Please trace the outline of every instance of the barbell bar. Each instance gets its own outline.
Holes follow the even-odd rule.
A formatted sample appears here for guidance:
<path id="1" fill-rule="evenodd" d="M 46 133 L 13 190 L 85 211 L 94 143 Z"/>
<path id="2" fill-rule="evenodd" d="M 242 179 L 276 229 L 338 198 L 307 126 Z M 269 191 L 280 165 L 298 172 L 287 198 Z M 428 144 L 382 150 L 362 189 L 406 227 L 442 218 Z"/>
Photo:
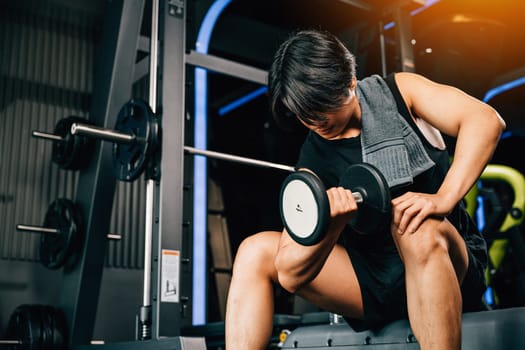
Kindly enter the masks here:
<path id="1" fill-rule="evenodd" d="M 94 126 L 77 123 L 73 123 L 71 126 L 71 135 L 81 135 L 120 144 L 131 144 L 137 141 L 137 137 L 133 134 L 129 134 Z M 188 153 L 218 159 L 255 166 L 266 168 L 272 168 L 292 172 L 297 170 L 292 166 L 265 161 L 229 154 L 214 151 L 198 149 L 190 146 L 184 146 L 184 151 Z"/>
<path id="2" fill-rule="evenodd" d="M 37 226 L 33 225 L 17 224 L 16 227 L 17 230 L 23 232 L 28 232 L 44 234 L 60 234 L 61 230 L 59 229 L 48 227 Z M 109 240 L 121 240 L 121 235 L 119 234 L 108 233 L 106 236 Z"/>
<path id="3" fill-rule="evenodd" d="M 64 137 L 57 135 L 40 131 L 36 130 L 32 131 L 32 136 L 36 138 L 39 138 L 47 140 L 55 141 L 59 141 L 59 142 L 64 140 Z"/>
<path id="4" fill-rule="evenodd" d="M 125 144 L 129 144 L 134 143 L 137 139 L 136 135 L 119 132 L 110 129 L 78 123 L 73 123 L 71 126 L 71 135 L 81 135 L 112 142 L 117 143 Z"/>
<path id="5" fill-rule="evenodd" d="M 22 341 L 18 340 L 1 340 L 0 338 L 0 345 L 18 345 L 22 344 Z"/>

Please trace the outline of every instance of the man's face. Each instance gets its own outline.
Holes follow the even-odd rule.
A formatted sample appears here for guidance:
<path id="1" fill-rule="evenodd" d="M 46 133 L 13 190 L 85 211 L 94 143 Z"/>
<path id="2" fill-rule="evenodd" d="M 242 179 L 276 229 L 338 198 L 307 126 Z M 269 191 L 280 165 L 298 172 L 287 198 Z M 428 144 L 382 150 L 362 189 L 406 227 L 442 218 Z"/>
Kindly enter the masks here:
<path id="1" fill-rule="evenodd" d="M 355 93 L 355 84 L 353 83 L 349 89 L 349 95 L 346 101 L 335 111 L 321 114 L 326 119 L 323 121 L 319 121 L 312 125 L 306 123 L 299 118 L 302 124 L 323 138 L 329 140 L 331 140 L 353 136 L 348 134 L 349 129 L 356 123 L 352 123 L 358 107 L 358 102 Z"/>

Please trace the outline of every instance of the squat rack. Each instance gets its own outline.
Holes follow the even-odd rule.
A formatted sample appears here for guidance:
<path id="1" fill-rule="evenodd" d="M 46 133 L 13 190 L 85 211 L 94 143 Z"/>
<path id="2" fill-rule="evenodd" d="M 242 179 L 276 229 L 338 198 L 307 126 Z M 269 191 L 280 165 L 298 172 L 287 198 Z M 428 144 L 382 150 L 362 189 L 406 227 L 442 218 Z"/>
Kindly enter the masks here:
<path id="1" fill-rule="evenodd" d="M 191 238 L 184 223 L 183 193 L 184 183 L 183 165 L 184 118 L 185 102 L 184 95 L 185 67 L 184 56 L 179 53 L 185 52 L 185 6 L 183 1 L 158 1 L 158 42 L 163 46 L 158 58 L 159 76 L 158 88 L 160 92 L 154 101 L 149 103 L 154 107 L 162 106 L 162 128 L 171 135 L 162 139 L 162 153 L 166 155 L 159 165 L 160 179 L 148 180 L 148 193 L 150 217 L 146 219 L 152 233 L 150 264 L 146 265 L 145 272 L 151 279 L 151 301 L 149 305 L 151 311 L 150 340 L 139 342 L 119 343 L 96 346 L 127 349 L 140 348 L 202 349 L 206 347 L 202 340 L 181 338 L 179 325 L 189 325 L 191 321 L 191 303 L 191 269 L 190 256 L 183 255 L 190 251 L 191 242 L 182 241 Z M 92 337 L 107 243 L 101 233 L 109 230 L 113 199 L 108 193 L 114 193 L 116 181 L 111 175 L 111 143 L 98 142 L 96 147 L 93 160 L 88 168 L 80 174 L 75 199 L 86 217 L 85 240 L 79 263 L 71 269 L 64 272 L 60 306 L 66 317 L 69 340 L 68 348 L 89 347 Z M 97 56 L 93 101 L 91 110 L 92 122 L 107 128 L 113 128 L 119 109 L 131 97 L 131 89 L 134 79 L 136 53 L 139 43 L 142 17 L 146 1 L 142 0 L 131 1 L 120 0 L 110 2 L 106 15 L 100 49 L 101 55 Z M 190 283 L 175 283 L 176 293 L 165 299 L 161 294 L 162 265 L 163 255 L 176 258 L 175 262 L 181 265 L 179 279 Z"/>

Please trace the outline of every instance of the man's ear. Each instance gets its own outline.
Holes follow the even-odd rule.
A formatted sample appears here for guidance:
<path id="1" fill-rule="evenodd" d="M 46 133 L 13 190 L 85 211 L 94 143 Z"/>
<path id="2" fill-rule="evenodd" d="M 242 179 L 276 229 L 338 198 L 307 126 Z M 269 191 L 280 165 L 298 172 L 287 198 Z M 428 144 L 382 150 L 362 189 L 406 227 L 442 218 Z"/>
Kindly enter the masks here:
<path id="1" fill-rule="evenodd" d="M 356 84 L 357 86 L 357 81 L 356 77 L 354 77 L 351 82 L 350 88 L 352 92 L 354 92 L 355 95 Z"/>

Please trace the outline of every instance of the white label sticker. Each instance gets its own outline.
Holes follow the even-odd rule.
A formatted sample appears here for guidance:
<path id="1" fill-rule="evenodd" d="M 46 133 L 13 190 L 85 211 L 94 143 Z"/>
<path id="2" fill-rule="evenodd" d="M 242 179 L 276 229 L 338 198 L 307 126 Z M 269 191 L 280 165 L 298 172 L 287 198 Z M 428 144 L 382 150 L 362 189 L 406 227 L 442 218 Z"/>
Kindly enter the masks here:
<path id="1" fill-rule="evenodd" d="M 180 252 L 176 250 L 162 250 L 162 258 L 161 281 L 161 302 L 170 302 L 179 303 L 179 282 L 180 260 Z"/>

